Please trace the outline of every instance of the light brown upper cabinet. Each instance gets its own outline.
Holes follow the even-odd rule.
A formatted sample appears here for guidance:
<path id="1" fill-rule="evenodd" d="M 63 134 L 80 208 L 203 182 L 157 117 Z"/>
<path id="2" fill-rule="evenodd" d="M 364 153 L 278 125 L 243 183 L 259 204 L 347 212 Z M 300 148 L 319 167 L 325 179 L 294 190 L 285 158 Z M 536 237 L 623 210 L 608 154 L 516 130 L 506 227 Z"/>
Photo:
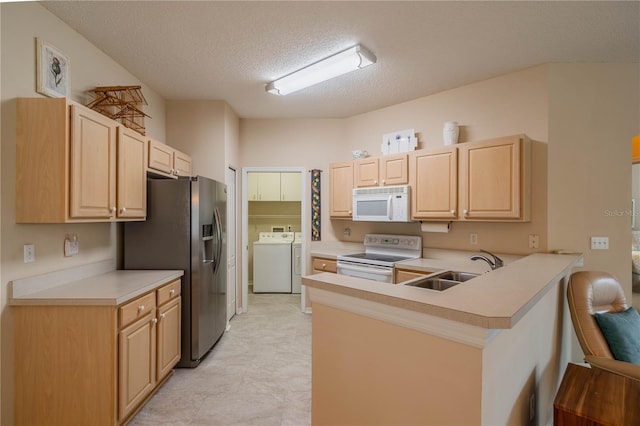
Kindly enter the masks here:
<path id="1" fill-rule="evenodd" d="M 424 150 L 413 151 L 409 156 L 410 182 L 411 193 L 412 219 L 416 220 L 427 219 L 455 219 L 457 215 L 457 197 L 458 191 L 457 172 L 457 148 L 453 147 L 434 151 Z"/>
<path id="2" fill-rule="evenodd" d="M 409 154 L 409 181 L 411 189 L 412 220 L 507 221 L 530 221 L 530 140 L 524 135 L 513 136 L 483 141 L 465 143 L 443 149 L 414 151 Z"/>
<path id="3" fill-rule="evenodd" d="M 467 220 L 522 221 L 530 221 L 530 155 L 531 147 L 530 140 L 524 135 L 517 135 L 508 137 L 458 145 L 460 162 L 459 167 L 459 178 L 461 219 Z"/>
<path id="4" fill-rule="evenodd" d="M 329 181 L 330 187 L 329 191 L 330 195 L 329 203 L 330 213 L 330 217 L 335 218 L 352 218 L 352 192 L 354 180 L 354 162 L 349 161 L 330 164 L 330 172 Z"/>
<path id="5" fill-rule="evenodd" d="M 354 161 L 355 183 L 355 187 L 389 186 L 390 185 L 402 185 L 408 183 L 408 159 L 407 154 L 395 154 L 378 157 L 370 157 Z"/>
<path id="6" fill-rule="evenodd" d="M 146 176 L 147 152 L 147 141 L 144 136 L 130 129 L 120 126 L 119 125 L 118 129 L 117 176 L 117 217 L 122 219 L 129 218 L 146 218 Z"/>
<path id="7" fill-rule="evenodd" d="M 354 171 L 354 181 L 355 187 L 368 187 L 379 186 L 379 157 L 369 157 L 353 161 Z"/>
<path id="8" fill-rule="evenodd" d="M 380 166 L 379 171 L 380 181 L 382 186 L 399 185 L 407 184 L 409 180 L 408 169 L 408 154 L 394 154 L 392 155 L 386 155 L 379 158 Z"/>
<path id="9" fill-rule="evenodd" d="M 119 220 L 144 220 L 146 208 L 146 180 L 145 171 L 146 153 L 144 141 L 138 134 L 123 128 L 116 122 L 88 108 L 64 98 L 21 98 L 16 100 L 16 223 L 105 222 Z"/>
<path id="10" fill-rule="evenodd" d="M 192 160 L 190 156 L 175 149 L 167 145 L 149 138 L 148 147 L 148 170 L 153 173 L 161 175 L 166 177 L 177 178 L 181 176 L 191 176 L 192 172 Z"/>

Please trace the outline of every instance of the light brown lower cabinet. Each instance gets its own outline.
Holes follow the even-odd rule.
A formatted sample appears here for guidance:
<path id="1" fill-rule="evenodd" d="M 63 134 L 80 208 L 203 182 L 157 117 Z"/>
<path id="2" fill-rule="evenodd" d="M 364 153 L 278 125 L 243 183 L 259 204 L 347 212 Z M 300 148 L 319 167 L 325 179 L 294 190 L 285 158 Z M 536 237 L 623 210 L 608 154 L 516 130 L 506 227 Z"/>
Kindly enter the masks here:
<path id="1" fill-rule="evenodd" d="M 333 259 L 322 258 L 318 257 L 314 257 L 312 260 L 312 264 L 313 274 L 325 272 L 336 273 L 337 271 L 337 261 Z"/>
<path id="2" fill-rule="evenodd" d="M 180 279 L 165 284 L 120 306 L 54 306 L 32 305 L 12 306 L 15 328 L 15 425 L 118 425 L 126 423 L 170 376 L 171 371 L 180 358 Z"/>

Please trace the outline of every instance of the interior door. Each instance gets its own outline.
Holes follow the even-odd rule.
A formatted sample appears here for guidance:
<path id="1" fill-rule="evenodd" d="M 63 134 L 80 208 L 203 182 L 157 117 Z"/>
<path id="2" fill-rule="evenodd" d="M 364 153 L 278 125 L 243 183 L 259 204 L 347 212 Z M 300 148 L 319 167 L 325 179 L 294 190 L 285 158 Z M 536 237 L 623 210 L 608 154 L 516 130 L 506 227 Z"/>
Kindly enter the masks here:
<path id="1" fill-rule="evenodd" d="M 228 168 L 226 177 L 227 189 L 227 260 L 228 258 L 227 267 L 227 322 L 236 314 L 237 287 L 236 274 L 236 182 L 236 170 L 232 168 Z"/>

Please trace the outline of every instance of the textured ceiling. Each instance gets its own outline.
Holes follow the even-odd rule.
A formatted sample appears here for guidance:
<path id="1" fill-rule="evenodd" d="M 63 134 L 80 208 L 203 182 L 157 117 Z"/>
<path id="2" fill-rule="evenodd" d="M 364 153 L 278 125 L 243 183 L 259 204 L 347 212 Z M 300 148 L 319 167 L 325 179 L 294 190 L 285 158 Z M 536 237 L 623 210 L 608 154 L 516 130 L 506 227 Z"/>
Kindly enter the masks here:
<path id="1" fill-rule="evenodd" d="M 376 1 L 372 2 L 288 1 L 283 2 L 211 1 L 55 1 L 41 3 L 48 9 L 166 99 L 205 99 L 226 100 L 242 118 L 345 117 L 373 110 L 527 67 L 549 62 L 640 62 L 640 1 L 613 1 L 488 2 Z M 358 43 L 363 44 L 378 57 L 376 65 L 283 97 L 267 94 L 263 88 L 267 82 Z"/>

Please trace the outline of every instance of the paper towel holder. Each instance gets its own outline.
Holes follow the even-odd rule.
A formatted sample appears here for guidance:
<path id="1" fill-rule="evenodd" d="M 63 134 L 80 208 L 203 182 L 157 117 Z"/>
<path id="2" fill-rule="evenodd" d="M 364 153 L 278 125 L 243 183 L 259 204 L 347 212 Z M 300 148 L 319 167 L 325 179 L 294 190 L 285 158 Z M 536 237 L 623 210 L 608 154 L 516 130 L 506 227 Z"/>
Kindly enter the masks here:
<path id="1" fill-rule="evenodd" d="M 451 229 L 452 221 L 444 222 L 432 222 L 420 221 L 421 232 L 448 233 Z"/>

